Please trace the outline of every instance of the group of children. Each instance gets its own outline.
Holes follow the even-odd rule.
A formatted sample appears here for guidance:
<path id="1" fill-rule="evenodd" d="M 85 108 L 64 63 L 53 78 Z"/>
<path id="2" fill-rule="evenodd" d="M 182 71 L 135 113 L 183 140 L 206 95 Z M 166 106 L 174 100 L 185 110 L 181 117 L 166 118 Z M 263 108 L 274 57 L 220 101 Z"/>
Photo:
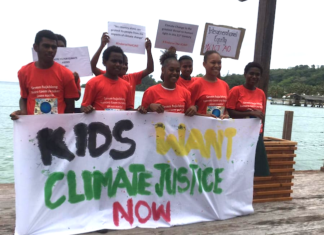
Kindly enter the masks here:
<path id="1" fill-rule="evenodd" d="M 91 69 L 96 76 L 87 82 L 81 107 L 81 112 L 89 113 L 95 110 L 137 110 L 141 113 L 154 112 L 160 113 L 167 112 L 183 113 L 187 116 L 199 115 L 223 119 L 228 118 L 259 118 L 263 120 L 265 112 L 266 100 L 264 92 L 256 86 L 262 74 L 262 68 L 257 62 L 251 62 L 245 67 L 244 74 L 246 81 L 244 85 L 234 87 L 230 90 L 228 84 L 220 79 L 221 57 L 217 51 L 207 51 L 204 55 L 203 65 L 206 71 L 204 77 L 191 77 L 194 62 L 190 56 L 183 56 L 177 59 L 176 50 L 172 47 L 164 52 L 160 58 L 162 83 L 148 88 L 144 93 L 141 106 L 134 109 L 135 86 L 140 84 L 142 79 L 154 71 L 154 65 L 151 50 L 151 41 L 146 37 L 145 47 L 147 52 L 147 68 L 137 73 L 126 74 L 128 69 L 128 60 L 122 49 L 116 46 L 111 46 L 104 50 L 102 60 L 106 70 L 102 71 L 96 67 L 101 53 L 109 41 L 108 33 L 103 33 L 101 40 L 101 45 L 91 61 Z M 74 113 L 74 101 L 80 98 L 80 81 L 79 76 L 58 63 L 54 62 L 54 58 L 58 46 L 66 46 L 66 40 L 60 35 L 56 35 L 47 29 L 37 33 L 33 47 L 38 55 L 38 61 L 30 63 L 20 69 L 18 75 L 21 93 L 20 103 L 20 110 L 14 112 L 10 115 L 13 120 L 19 119 L 19 115 L 28 115 L 48 113 Z M 260 171 L 256 170 L 255 175 L 269 175 L 269 171 L 262 139 L 262 127 L 257 149 L 261 155 L 261 167 Z M 256 155 L 256 167 L 258 161 Z"/>

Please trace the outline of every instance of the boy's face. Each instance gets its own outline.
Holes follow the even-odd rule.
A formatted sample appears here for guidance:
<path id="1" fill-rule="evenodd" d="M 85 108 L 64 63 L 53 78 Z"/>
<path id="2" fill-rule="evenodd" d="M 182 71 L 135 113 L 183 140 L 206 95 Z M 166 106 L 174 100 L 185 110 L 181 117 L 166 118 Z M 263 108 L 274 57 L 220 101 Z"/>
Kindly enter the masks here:
<path id="1" fill-rule="evenodd" d="M 106 71 L 110 74 L 114 76 L 118 76 L 121 72 L 123 64 L 123 56 L 121 53 L 111 52 L 111 53 L 107 61 L 104 61 L 104 65 L 106 66 Z"/>
<path id="2" fill-rule="evenodd" d="M 56 54 L 57 50 L 57 41 L 43 37 L 39 45 L 35 44 L 34 45 L 34 50 L 37 52 L 39 60 L 46 62 L 52 62 Z"/>
<path id="3" fill-rule="evenodd" d="M 123 58 L 124 61 L 123 62 L 122 70 L 120 76 L 121 74 L 121 77 L 127 73 L 128 67 L 128 59 L 125 55 Z"/>
<path id="4" fill-rule="evenodd" d="M 191 74 L 193 70 L 193 62 L 190 60 L 184 60 L 180 62 L 181 70 L 181 74 L 186 77 L 190 77 Z"/>

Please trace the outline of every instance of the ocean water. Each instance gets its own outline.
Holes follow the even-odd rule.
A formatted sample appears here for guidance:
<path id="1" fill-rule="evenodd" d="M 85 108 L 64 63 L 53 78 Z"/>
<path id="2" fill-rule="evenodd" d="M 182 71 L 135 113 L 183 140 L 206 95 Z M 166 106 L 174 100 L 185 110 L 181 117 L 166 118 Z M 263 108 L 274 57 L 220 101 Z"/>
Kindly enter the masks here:
<path id="1" fill-rule="evenodd" d="M 265 132 L 265 136 L 280 138 L 282 137 L 282 131 L 285 110 L 294 111 L 293 129 L 292 136 L 292 140 L 298 142 L 298 149 L 296 152 L 297 156 L 295 159 L 296 163 L 295 168 L 297 170 L 318 170 L 323 165 L 324 159 L 324 108 L 300 107 L 277 105 L 272 105 L 268 102 L 266 115 Z M 14 182 L 13 163 L 13 122 L 8 115 L 19 108 L 18 103 L 20 95 L 19 84 L 17 83 L 0 82 L 0 160 L 0 183 L 10 183 Z M 135 97 L 135 107 L 139 106 L 144 92 L 136 92 Z M 76 108 L 80 106 L 82 100 L 82 96 L 76 104 Z"/>

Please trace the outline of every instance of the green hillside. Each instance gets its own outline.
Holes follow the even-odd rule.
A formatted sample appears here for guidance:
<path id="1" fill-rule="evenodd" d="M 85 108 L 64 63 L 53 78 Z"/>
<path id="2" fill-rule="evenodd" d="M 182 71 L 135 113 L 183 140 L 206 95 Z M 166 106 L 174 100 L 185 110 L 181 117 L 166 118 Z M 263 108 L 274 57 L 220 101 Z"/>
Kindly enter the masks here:
<path id="1" fill-rule="evenodd" d="M 269 85 L 268 96 L 275 97 L 281 97 L 285 94 L 290 93 L 294 93 L 310 95 L 324 95 L 324 65 L 318 66 L 313 65 L 310 67 L 307 65 L 300 65 L 291 68 L 285 69 L 272 69 L 270 72 L 270 80 Z M 221 78 L 228 83 L 231 89 L 234 86 L 244 84 L 246 80 L 242 74 L 229 74 Z M 142 79 L 142 83 L 136 86 L 136 91 L 145 91 L 149 87 L 157 84 L 163 82 L 159 79 L 158 83 L 151 74 Z M 198 74 L 197 77 L 204 75 L 202 74 Z M 83 88 L 86 85 L 82 85 Z"/>

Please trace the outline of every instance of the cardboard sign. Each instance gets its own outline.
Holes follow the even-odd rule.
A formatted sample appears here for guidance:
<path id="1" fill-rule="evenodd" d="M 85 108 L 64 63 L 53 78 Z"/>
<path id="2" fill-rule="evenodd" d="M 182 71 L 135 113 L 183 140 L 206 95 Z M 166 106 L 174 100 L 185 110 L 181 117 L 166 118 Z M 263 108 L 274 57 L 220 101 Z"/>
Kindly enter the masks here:
<path id="1" fill-rule="evenodd" d="M 227 219 L 252 213 L 253 186 L 255 150 L 261 124 L 259 119 L 222 120 L 205 117 L 187 117 L 183 114 L 169 113 L 160 114 L 154 113 L 143 115 L 137 112 L 115 111 L 95 111 L 90 114 L 24 115 L 14 122 L 14 159 L 16 202 L 16 235 L 31 234 L 77 234 L 103 229 L 128 229 L 136 227 L 154 228 L 165 227 L 208 221 Z"/>
<path id="2" fill-rule="evenodd" d="M 227 26 L 215 25 L 206 22 L 201 51 L 201 56 L 207 51 L 214 50 L 218 52 L 223 58 L 227 58 L 238 59 L 239 57 L 241 47 L 245 32 L 245 29 L 241 28 L 235 28 Z"/>
<path id="3" fill-rule="evenodd" d="M 175 47 L 177 51 L 189 52 L 192 53 L 194 46 L 197 33 L 198 29 L 198 25 L 187 24 L 169 21 L 159 20 L 159 22 L 156 39 L 155 44 L 155 48 L 169 49 L 171 46 Z"/>
<path id="4" fill-rule="evenodd" d="M 118 46 L 122 48 L 124 52 L 134 53 L 141 54 L 145 54 L 145 46 L 146 30 L 144 26 L 135 25 L 131 24 L 111 22 L 108 22 L 108 33 L 110 37 L 109 47 L 113 45 Z"/>
<path id="5" fill-rule="evenodd" d="M 73 72 L 77 72 L 78 73 L 80 77 L 89 76 L 93 76 L 90 63 L 90 59 L 88 49 L 88 47 L 77 47 L 73 48 L 61 47 L 57 47 L 57 52 L 55 56 L 54 61 L 64 66 Z M 32 47 L 32 51 L 33 61 L 37 61 L 39 59 L 38 58 L 37 54 L 33 48 Z"/>

